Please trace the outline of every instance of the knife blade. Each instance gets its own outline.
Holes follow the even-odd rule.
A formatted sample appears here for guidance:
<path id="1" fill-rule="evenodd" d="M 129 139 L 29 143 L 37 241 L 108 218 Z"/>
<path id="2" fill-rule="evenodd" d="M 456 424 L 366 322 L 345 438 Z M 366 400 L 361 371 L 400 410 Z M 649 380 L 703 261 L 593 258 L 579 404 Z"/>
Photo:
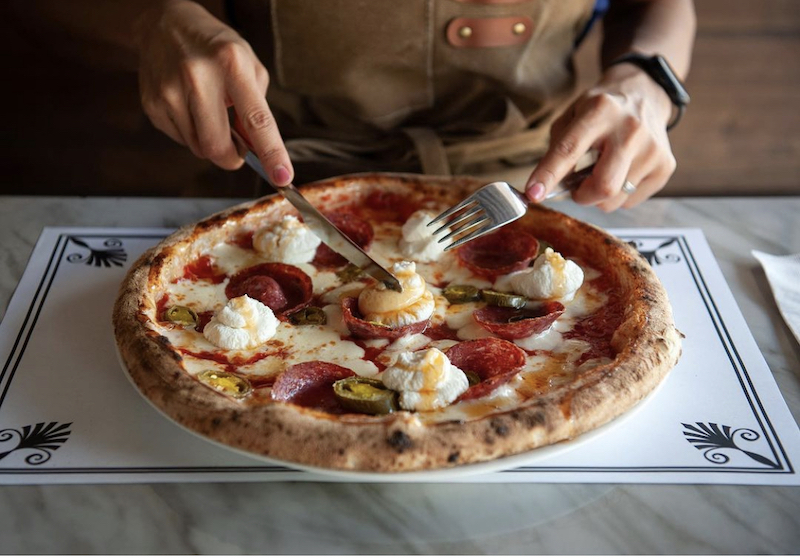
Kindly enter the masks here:
<path id="1" fill-rule="evenodd" d="M 275 189 L 299 212 L 308 228 L 334 251 L 367 274 L 384 284 L 388 288 L 398 292 L 402 292 L 402 287 L 399 281 L 388 271 L 368 255 L 364 250 L 351 240 L 309 202 L 292 183 L 286 186 L 277 186 L 273 184 L 258 158 L 252 150 L 248 141 L 232 125 L 231 132 L 235 142 L 239 145 L 246 163 L 260 176 Z"/>

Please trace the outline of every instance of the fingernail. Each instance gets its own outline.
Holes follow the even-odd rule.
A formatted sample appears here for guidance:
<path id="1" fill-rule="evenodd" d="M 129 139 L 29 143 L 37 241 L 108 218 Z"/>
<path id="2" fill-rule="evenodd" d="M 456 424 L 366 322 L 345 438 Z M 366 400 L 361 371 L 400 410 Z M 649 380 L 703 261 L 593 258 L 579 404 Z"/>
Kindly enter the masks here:
<path id="1" fill-rule="evenodd" d="M 272 171 L 272 175 L 274 183 L 279 186 L 285 186 L 291 182 L 291 175 L 289 171 L 284 165 L 279 165 L 274 167 Z"/>
<path id="2" fill-rule="evenodd" d="M 540 202 L 544 199 L 546 192 L 546 188 L 544 184 L 540 182 L 535 182 L 526 189 L 526 196 L 531 200 L 535 202 Z"/>

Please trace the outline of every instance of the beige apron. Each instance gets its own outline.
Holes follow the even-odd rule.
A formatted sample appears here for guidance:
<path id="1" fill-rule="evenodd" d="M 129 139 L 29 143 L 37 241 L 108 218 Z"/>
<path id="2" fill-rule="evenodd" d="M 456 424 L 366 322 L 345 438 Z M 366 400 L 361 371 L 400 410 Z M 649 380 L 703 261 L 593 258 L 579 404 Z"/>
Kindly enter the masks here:
<path id="1" fill-rule="evenodd" d="M 289 150 L 300 181 L 359 171 L 409 171 L 440 175 L 475 174 L 532 162 L 544 152 L 553 110 L 571 95 L 575 82 L 572 58 L 575 41 L 591 16 L 594 0 L 248 0 L 231 2 L 231 18 L 270 71 L 271 81 L 267 96 Z"/>

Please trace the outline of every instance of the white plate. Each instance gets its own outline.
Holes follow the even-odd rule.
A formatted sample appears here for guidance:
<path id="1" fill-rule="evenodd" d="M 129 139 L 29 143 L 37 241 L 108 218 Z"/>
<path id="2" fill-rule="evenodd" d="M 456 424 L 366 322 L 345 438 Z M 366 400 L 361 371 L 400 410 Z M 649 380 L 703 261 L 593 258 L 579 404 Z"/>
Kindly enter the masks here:
<path id="1" fill-rule="evenodd" d="M 489 474 L 529 465 L 575 449 L 619 427 L 644 408 L 664 384 L 663 380 L 654 390 L 632 408 L 610 422 L 570 440 L 547 445 L 530 451 L 483 462 L 442 469 L 434 469 L 421 471 L 389 473 L 329 469 L 274 459 L 225 444 L 186 427 L 169 416 L 142 393 L 130 374 L 115 345 L 118 360 L 126 377 L 144 399 L 164 417 L 187 432 L 217 446 L 255 460 L 328 477 L 334 480 L 364 482 L 445 482 L 458 478 Z"/>

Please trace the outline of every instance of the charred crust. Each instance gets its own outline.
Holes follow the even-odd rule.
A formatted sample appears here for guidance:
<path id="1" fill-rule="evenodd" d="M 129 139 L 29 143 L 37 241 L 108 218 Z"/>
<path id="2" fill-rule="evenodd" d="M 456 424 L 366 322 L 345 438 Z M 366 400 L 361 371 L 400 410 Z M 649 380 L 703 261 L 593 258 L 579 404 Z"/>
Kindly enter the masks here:
<path id="1" fill-rule="evenodd" d="M 389 437 L 387 440 L 387 444 L 400 454 L 413 447 L 413 442 L 407 434 L 401 430 L 395 430 Z"/>
<path id="2" fill-rule="evenodd" d="M 206 231 L 213 229 L 220 221 L 218 216 L 215 216 L 208 219 L 202 221 L 197 224 L 194 229 L 195 234 L 201 234 Z"/>
<path id="3" fill-rule="evenodd" d="M 233 211 L 228 214 L 228 219 L 236 219 L 245 217 L 251 210 L 250 208 L 240 208 Z"/>
<path id="4" fill-rule="evenodd" d="M 149 259 L 150 266 L 155 269 L 157 269 L 161 267 L 166 259 L 166 257 L 163 252 L 162 252 Z"/>
<path id="5" fill-rule="evenodd" d="M 490 424 L 491 427 L 498 436 L 504 437 L 509 434 L 509 429 L 505 422 L 504 422 L 499 418 L 495 417 L 491 419 Z"/>
<path id="6" fill-rule="evenodd" d="M 543 425 L 545 422 L 545 416 L 543 412 L 538 411 L 533 413 L 525 415 L 525 423 L 528 428 L 534 428 Z"/>
<path id="7" fill-rule="evenodd" d="M 214 428 L 218 428 L 222 422 L 221 418 L 218 417 L 214 417 L 211 421 L 211 423 Z"/>
<path id="8" fill-rule="evenodd" d="M 460 455 L 460 451 L 457 451 L 450 453 L 447 458 L 448 463 L 457 463 L 459 459 Z"/>
<path id="9" fill-rule="evenodd" d="M 159 335 L 154 338 L 155 343 L 162 347 L 165 352 L 174 360 L 180 364 L 183 360 L 182 355 L 176 351 L 167 337 L 163 335 Z"/>
<path id="10" fill-rule="evenodd" d="M 171 345 L 169 338 L 164 335 L 157 335 L 159 336 L 155 337 L 155 341 L 159 344 L 166 347 L 170 347 Z"/>

